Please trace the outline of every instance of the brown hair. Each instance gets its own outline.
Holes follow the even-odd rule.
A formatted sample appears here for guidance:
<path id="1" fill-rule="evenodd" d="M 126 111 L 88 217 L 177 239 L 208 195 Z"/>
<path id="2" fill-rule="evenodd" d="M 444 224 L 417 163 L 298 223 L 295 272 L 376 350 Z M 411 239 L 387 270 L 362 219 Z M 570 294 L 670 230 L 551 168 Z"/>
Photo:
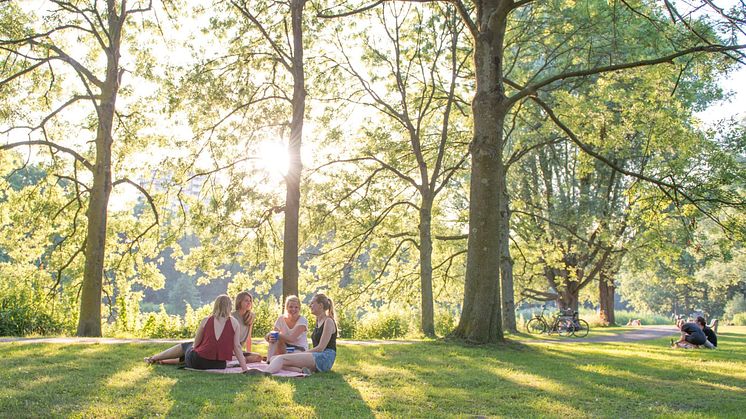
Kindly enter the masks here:
<path id="1" fill-rule="evenodd" d="M 253 296 L 247 291 L 242 291 L 237 294 L 235 301 L 235 310 L 237 313 L 240 309 L 241 304 L 246 297 L 250 298 L 253 304 Z M 251 311 L 248 311 L 242 315 L 242 320 L 245 326 L 249 326 L 249 320 L 251 316 Z"/>
<path id="2" fill-rule="evenodd" d="M 322 304 L 325 311 L 328 311 L 328 316 L 334 320 L 335 320 L 334 312 L 333 303 L 332 299 L 323 294 L 316 294 L 313 298 L 316 302 Z"/>

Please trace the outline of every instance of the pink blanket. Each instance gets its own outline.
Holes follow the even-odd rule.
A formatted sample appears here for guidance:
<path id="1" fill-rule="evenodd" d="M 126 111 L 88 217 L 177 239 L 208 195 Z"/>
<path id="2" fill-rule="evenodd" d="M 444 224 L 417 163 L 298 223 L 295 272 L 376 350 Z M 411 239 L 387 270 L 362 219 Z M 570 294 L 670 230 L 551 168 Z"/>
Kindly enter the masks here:
<path id="1" fill-rule="evenodd" d="M 198 370 L 189 368 L 185 368 L 186 370 L 222 374 L 243 373 L 237 361 L 230 361 L 227 368 L 223 369 L 218 369 Z M 299 378 L 300 377 L 304 377 L 307 375 L 300 372 L 289 371 L 285 370 L 281 370 L 274 374 L 274 376 Z M 246 367 L 257 369 L 264 371 L 268 370 L 269 365 L 265 363 L 249 363 Z"/>

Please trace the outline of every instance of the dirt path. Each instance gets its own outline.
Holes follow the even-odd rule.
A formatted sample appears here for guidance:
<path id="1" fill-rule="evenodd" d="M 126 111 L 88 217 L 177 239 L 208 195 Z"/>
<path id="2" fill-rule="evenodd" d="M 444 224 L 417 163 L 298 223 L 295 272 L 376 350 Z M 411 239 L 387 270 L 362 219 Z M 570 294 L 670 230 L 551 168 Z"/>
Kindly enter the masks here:
<path id="1" fill-rule="evenodd" d="M 559 338 L 540 340 L 519 340 L 520 343 L 531 344 L 566 344 L 589 343 L 603 343 L 607 342 L 618 343 L 639 341 L 677 335 L 677 329 L 673 325 L 669 326 L 646 326 L 631 328 L 623 333 L 605 336 L 594 336 L 592 328 L 588 337 L 584 338 Z M 102 338 L 58 337 L 24 338 L 5 337 L 0 339 L 0 343 L 10 342 L 29 343 L 81 344 L 116 344 L 129 343 L 152 344 L 177 343 L 188 341 L 188 339 L 136 339 Z M 339 343 L 345 345 L 391 345 L 416 343 L 415 341 L 397 340 L 343 340 Z M 253 339 L 253 345 L 264 344 L 264 339 Z"/>

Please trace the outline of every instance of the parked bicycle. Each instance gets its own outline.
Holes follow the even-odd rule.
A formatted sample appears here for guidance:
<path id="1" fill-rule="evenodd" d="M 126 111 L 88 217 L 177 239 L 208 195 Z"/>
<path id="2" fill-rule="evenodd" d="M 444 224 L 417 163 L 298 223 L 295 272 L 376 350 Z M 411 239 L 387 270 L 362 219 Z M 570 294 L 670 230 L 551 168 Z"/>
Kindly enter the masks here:
<path id="1" fill-rule="evenodd" d="M 550 323 L 544 315 L 547 309 L 543 304 L 541 313 L 537 314 L 526 323 L 527 332 L 531 334 L 551 334 L 555 332 L 562 336 L 586 337 L 589 332 L 589 325 L 585 320 L 578 318 L 578 313 L 571 311 L 560 311 L 552 318 Z"/>

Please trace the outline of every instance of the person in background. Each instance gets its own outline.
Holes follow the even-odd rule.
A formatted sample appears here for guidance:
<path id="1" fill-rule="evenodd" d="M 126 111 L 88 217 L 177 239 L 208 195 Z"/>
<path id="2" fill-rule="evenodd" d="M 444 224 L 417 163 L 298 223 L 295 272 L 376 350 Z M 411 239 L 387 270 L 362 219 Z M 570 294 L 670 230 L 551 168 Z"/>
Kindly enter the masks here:
<path id="1" fill-rule="evenodd" d="M 225 369 L 228 361 L 232 360 L 233 356 L 237 358 L 241 368 L 245 373 L 248 368 L 241 348 L 240 337 L 236 332 L 239 328 L 239 321 L 231 315 L 231 299 L 226 295 L 220 295 L 215 301 L 212 314 L 201 321 L 194 340 L 194 345 L 185 354 L 185 363 L 187 367 L 195 369 Z"/>
<path id="2" fill-rule="evenodd" d="M 251 352 L 251 345 L 253 326 L 256 315 L 253 311 L 253 297 L 249 292 L 243 291 L 237 294 L 235 302 L 235 310 L 231 314 L 239 323 L 238 331 L 239 341 L 245 344 L 246 350 L 243 355 L 248 362 L 261 362 L 261 355 Z M 151 364 L 157 363 L 162 364 L 179 364 L 184 362 L 186 352 L 193 347 L 193 341 L 190 341 L 175 345 L 157 354 L 144 359 L 146 363 Z"/>
<path id="3" fill-rule="evenodd" d="M 305 352 L 283 354 L 272 357 L 266 373 L 258 369 L 249 369 L 248 374 L 273 374 L 283 369 L 293 371 L 298 371 L 307 374 L 318 371 L 323 372 L 331 370 L 336 358 L 336 340 L 338 331 L 334 316 L 333 301 L 323 294 L 316 294 L 310 302 L 311 313 L 316 317 L 316 326 L 312 333 L 313 348 Z"/>
<path id="4" fill-rule="evenodd" d="M 690 345 L 696 345 L 694 346 L 704 345 L 707 339 L 701 328 L 695 323 L 690 322 L 686 323 L 683 319 L 678 321 L 677 325 L 681 332 L 681 337 L 678 342 L 674 342 L 674 346 L 681 347 L 690 347 Z"/>
<path id="5" fill-rule="evenodd" d="M 295 295 L 287 297 L 285 304 L 285 313 L 278 318 L 274 325 L 274 332 L 268 332 L 265 338 L 269 344 L 267 359 L 270 360 L 272 356 L 287 353 L 287 348 L 292 348 L 293 352 L 297 351 L 302 352 L 308 350 L 308 342 L 306 334 L 308 330 L 308 321 L 305 317 L 300 315 L 300 310 L 301 306 L 300 299 Z"/>
<path id="6" fill-rule="evenodd" d="M 717 347 L 717 336 L 715 332 L 709 327 L 708 327 L 704 317 L 698 316 L 696 320 L 697 325 L 701 328 L 706 337 L 706 341 L 704 345 L 710 349 L 713 349 Z"/>

